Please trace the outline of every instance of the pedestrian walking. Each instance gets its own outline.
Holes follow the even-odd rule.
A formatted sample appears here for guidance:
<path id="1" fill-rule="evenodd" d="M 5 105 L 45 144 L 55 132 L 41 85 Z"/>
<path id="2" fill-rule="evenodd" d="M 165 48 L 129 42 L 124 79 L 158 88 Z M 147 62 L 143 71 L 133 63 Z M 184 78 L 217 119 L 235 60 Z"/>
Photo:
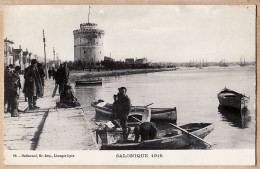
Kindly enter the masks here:
<path id="1" fill-rule="evenodd" d="M 56 72 L 56 71 L 52 66 L 52 72 L 53 80 L 55 80 Z"/>
<path id="2" fill-rule="evenodd" d="M 49 67 L 48 72 L 49 79 L 51 79 L 53 75 L 52 68 L 53 67 Z"/>
<path id="3" fill-rule="evenodd" d="M 37 66 L 38 72 L 40 76 L 42 88 L 42 96 L 41 97 L 45 96 L 44 95 L 44 90 L 45 82 L 44 84 L 45 73 L 43 67 L 44 66 L 40 63 L 38 63 Z"/>
<path id="4" fill-rule="evenodd" d="M 37 61 L 36 59 L 32 59 L 31 64 L 27 69 L 26 67 L 25 74 L 25 81 L 26 86 L 24 86 L 24 89 L 25 93 L 28 97 L 28 102 L 29 108 L 30 110 L 34 110 L 39 108 L 40 107 L 36 106 L 37 100 L 38 95 L 40 98 L 42 95 L 42 87 L 41 78 L 37 69 Z"/>

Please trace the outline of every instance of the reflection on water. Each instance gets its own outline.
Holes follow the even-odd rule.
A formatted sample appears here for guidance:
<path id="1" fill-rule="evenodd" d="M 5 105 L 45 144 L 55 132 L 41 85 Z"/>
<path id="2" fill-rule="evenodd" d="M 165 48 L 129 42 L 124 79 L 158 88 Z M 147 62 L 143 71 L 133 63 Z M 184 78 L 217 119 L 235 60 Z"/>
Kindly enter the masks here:
<path id="1" fill-rule="evenodd" d="M 117 93 L 119 87 L 124 86 L 127 88 L 127 93 L 131 101 L 132 105 L 147 105 L 154 102 L 154 104 L 148 107 L 157 108 L 177 108 L 177 125 L 181 125 L 189 123 L 213 123 L 215 128 L 205 139 L 207 142 L 214 143 L 213 149 L 242 149 L 255 148 L 255 81 L 255 67 L 235 67 L 207 67 L 203 69 L 180 69 L 176 71 L 151 73 L 147 74 L 142 74 L 102 78 L 103 82 L 102 86 L 76 86 L 75 89 L 77 97 L 85 112 L 85 115 L 90 128 L 94 130 L 97 126 L 93 120 L 97 120 L 103 123 L 107 122 L 108 118 L 96 115 L 95 109 L 91 106 L 91 102 L 101 99 L 109 103 L 113 103 L 113 95 Z M 240 116 L 227 110 L 218 109 L 219 101 L 218 103 L 217 95 L 225 86 L 240 93 L 244 93 L 250 97 L 247 113 L 243 113 Z"/>
<path id="2" fill-rule="evenodd" d="M 241 110 L 235 109 L 230 108 L 219 105 L 218 109 L 220 114 L 223 116 L 221 116 L 223 121 L 228 121 L 231 126 L 241 128 L 241 129 L 248 128 L 248 126 L 251 121 L 250 111 L 247 108 L 247 107 L 242 108 Z"/>

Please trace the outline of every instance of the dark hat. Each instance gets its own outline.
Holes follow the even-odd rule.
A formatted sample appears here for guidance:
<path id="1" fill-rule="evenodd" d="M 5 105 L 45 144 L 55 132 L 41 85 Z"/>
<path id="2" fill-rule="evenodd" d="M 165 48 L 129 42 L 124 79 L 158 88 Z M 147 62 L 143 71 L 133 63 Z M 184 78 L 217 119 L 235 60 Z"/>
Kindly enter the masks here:
<path id="1" fill-rule="evenodd" d="M 9 68 L 14 68 L 13 64 L 9 64 Z"/>
<path id="2" fill-rule="evenodd" d="M 32 59 L 31 62 L 31 64 L 36 64 L 37 62 L 37 60 L 36 59 Z"/>
<path id="3" fill-rule="evenodd" d="M 16 66 L 15 69 L 15 71 L 20 71 L 21 69 L 21 67 L 20 66 Z"/>
<path id="4" fill-rule="evenodd" d="M 126 91 L 128 90 L 124 87 L 120 87 L 120 88 L 117 89 L 120 90 L 126 90 Z"/>

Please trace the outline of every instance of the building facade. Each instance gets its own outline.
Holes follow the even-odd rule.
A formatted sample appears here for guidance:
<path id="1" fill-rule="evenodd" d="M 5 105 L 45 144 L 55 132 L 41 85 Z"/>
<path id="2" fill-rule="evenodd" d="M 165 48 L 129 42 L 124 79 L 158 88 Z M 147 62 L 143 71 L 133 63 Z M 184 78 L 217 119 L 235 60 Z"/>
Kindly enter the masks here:
<path id="1" fill-rule="evenodd" d="M 134 64 L 135 63 L 134 58 L 126 58 L 125 60 L 126 64 Z"/>
<path id="2" fill-rule="evenodd" d="M 13 49 L 13 62 L 14 66 L 21 66 L 22 68 L 22 61 L 23 55 L 23 51 L 20 47 L 19 49 Z"/>
<path id="3" fill-rule="evenodd" d="M 96 64 L 97 62 L 101 62 L 102 59 L 103 61 L 104 55 L 104 50 L 103 43 L 104 35 L 105 31 L 97 28 L 97 24 L 93 23 L 83 23 L 81 24 L 80 25 L 80 29 L 76 30 L 73 31 L 74 37 L 74 60 L 76 61 L 81 60 L 82 62 Z"/>
<path id="4" fill-rule="evenodd" d="M 148 62 L 147 58 L 142 58 L 140 59 L 136 59 L 135 63 L 138 64 L 147 64 Z"/>
<path id="5" fill-rule="evenodd" d="M 12 45 L 15 43 L 12 41 L 7 39 L 7 38 L 5 39 L 4 40 L 4 65 L 6 66 L 10 64 L 13 64 L 13 49 Z"/>

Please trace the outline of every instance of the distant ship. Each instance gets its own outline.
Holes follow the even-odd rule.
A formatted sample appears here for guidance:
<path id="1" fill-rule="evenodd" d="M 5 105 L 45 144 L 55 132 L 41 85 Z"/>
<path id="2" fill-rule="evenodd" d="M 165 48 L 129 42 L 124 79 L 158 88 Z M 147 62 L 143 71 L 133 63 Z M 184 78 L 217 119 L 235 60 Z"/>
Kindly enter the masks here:
<path id="1" fill-rule="evenodd" d="M 219 66 L 222 67 L 228 67 L 230 65 L 224 62 L 226 61 L 221 60 L 223 61 L 220 61 L 220 62 Z"/>
<path id="2" fill-rule="evenodd" d="M 244 57 L 244 61 L 243 63 L 241 58 L 240 60 L 240 64 L 238 65 L 243 66 L 247 66 L 246 61 L 245 63 L 245 59 Z"/>

